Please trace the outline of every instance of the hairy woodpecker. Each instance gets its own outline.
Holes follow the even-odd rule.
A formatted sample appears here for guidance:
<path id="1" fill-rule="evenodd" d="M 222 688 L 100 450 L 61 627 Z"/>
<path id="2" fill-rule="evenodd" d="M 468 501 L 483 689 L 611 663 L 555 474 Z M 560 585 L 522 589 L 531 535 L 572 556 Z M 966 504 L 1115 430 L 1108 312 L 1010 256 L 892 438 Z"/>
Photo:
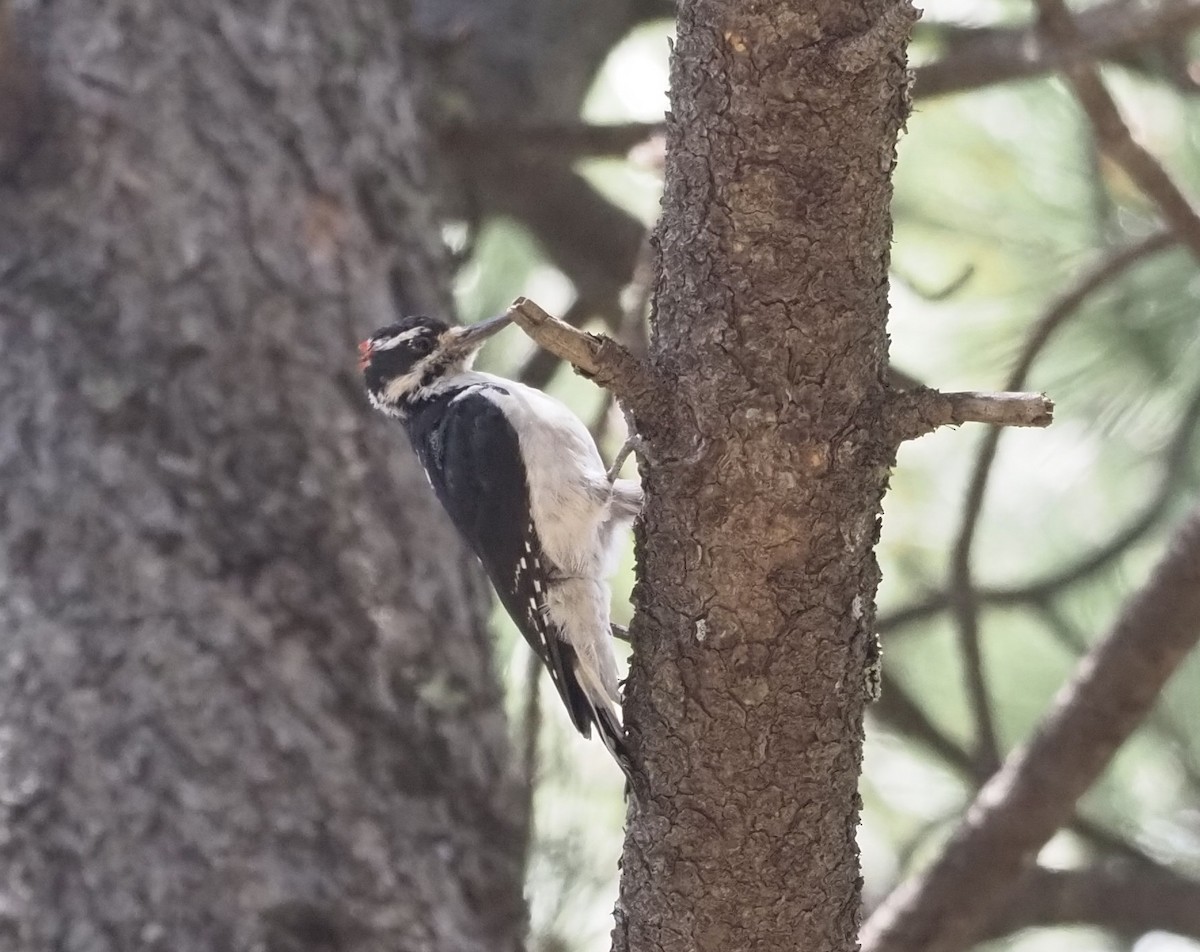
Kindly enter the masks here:
<path id="1" fill-rule="evenodd" d="M 632 769 L 621 725 L 616 663 L 611 642 L 609 577 L 614 567 L 617 530 L 637 516 L 643 498 L 638 484 L 628 480 L 609 481 L 601 457 L 586 427 L 563 404 L 521 383 L 470 369 L 481 344 L 510 321 L 505 315 L 463 328 L 428 317 L 410 317 L 382 328 L 359 345 L 359 362 L 372 406 L 402 423 L 438 498 L 486 570 L 505 609 L 548 670 L 576 728 L 587 738 L 593 725 L 632 783 Z"/>

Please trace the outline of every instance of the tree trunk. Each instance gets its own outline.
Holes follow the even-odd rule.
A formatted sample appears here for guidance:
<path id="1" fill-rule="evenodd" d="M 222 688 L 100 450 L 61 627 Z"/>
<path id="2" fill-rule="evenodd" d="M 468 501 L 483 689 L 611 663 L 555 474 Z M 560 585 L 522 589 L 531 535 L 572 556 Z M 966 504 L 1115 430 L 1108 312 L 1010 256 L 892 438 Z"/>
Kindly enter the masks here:
<path id="1" fill-rule="evenodd" d="M 637 419 L 649 446 L 632 667 L 625 708 L 650 791 L 630 813 L 614 942 L 619 950 L 855 950 L 860 886 L 855 838 L 866 674 L 872 655 L 878 514 L 895 445 L 884 423 L 890 180 L 896 134 L 906 114 L 905 40 L 915 15 L 906 2 L 694 0 L 682 4 L 672 64 L 672 105 L 652 357 L 658 372 L 674 384 L 658 412 Z"/>
<path id="2" fill-rule="evenodd" d="M 403 5 L 384 1 L 181 4 L 66 0 L 32 6 L 28 21 L 8 23 L 29 74 L 16 85 L 38 120 L 15 127 L 22 108 L 1 110 L 0 257 L 0 623 L 7 645 L 0 683 L 0 800 L 7 812 L 0 850 L 0 950 L 499 950 L 519 947 L 524 924 L 519 859 L 525 804 L 514 773 L 485 625 L 487 594 L 476 567 L 455 540 L 396 430 L 367 414 L 354 365 L 354 341 L 392 316 L 393 293 L 404 308 L 448 310 L 446 272 L 427 180 L 427 146 L 414 106 L 421 71 L 404 42 Z"/>

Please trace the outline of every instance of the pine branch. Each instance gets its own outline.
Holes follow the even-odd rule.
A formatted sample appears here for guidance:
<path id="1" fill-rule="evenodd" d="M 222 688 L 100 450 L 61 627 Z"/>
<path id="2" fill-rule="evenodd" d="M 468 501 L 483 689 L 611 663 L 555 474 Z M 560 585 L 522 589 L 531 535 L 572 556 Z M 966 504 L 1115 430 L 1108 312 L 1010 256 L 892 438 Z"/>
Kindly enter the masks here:
<path id="1" fill-rule="evenodd" d="M 1200 261 L 1200 215 L 1160 162 L 1134 139 L 1117 106 L 1092 63 L 1086 60 L 1065 63 L 1063 73 L 1092 124 L 1096 140 L 1101 150 L 1130 176 L 1147 197 L 1157 205 L 1162 216 L 1195 257 Z M 1056 43 L 1066 46 L 1078 42 L 1079 30 L 1063 0 L 1035 0 L 1040 14 L 1040 26 Z"/>
<path id="2" fill-rule="evenodd" d="M 1088 789 L 1155 702 L 1166 681 L 1200 639 L 1200 507 L 1187 517 L 1148 582 L 1128 600 L 1114 627 L 1080 665 L 1071 681 L 1060 691 L 1049 714 L 1033 736 L 983 788 L 934 866 L 896 890 L 867 921 L 861 936 L 863 952 L 957 952 L 977 939 L 1013 892 L 1019 878 L 1045 842 L 1072 816 L 1077 799 Z"/>
<path id="3" fill-rule="evenodd" d="M 1029 927 L 1076 924 L 1096 926 L 1131 937 L 1154 931 L 1166 931 L 1200 940 L 1200 883 L 1161 867 L 1134 866 L 1123 864 L 1114 868 L 1106 866 L 1073 870 L 1053 870 L 1038 868 L 1030 872 L 1000 915 L 988 925 L 988 937 L 1001 937 Z"/>
<path id="4" fill-rule="evenodd" d="M 1069 43 L 1047 43 L 1035 26 L 973 29 L 952 43 L 942 58 L 916 69 L 913 96 L 919 100 L 1052 73 L 1072 63 L 1099 59 L 1168 38 L 1183 35 L 1200 24 L 1200 0 L 1163 1 L 1148 10 L 1145 4 L 1132 4 L 1124 0 L 1108 0 L 1076 15 L 1077 33 Z M 926 29 L 936 31 L 939 25 L 932 24 Z"/>

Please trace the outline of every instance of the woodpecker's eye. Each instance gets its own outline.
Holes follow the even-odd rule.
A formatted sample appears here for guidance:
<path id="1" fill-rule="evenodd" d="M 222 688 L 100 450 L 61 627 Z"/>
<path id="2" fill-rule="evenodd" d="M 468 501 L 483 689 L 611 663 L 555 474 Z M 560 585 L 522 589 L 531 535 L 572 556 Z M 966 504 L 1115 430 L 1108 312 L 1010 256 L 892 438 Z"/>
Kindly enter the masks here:
<path id="1" fill-rule="evenodd" d="M 425 356 L 432 352 L 434 348 L 434 343 L 432 339 L 423 336 L 415 339 L 409 343 L 409 347 L 412 352 L 419 356 Z"/>

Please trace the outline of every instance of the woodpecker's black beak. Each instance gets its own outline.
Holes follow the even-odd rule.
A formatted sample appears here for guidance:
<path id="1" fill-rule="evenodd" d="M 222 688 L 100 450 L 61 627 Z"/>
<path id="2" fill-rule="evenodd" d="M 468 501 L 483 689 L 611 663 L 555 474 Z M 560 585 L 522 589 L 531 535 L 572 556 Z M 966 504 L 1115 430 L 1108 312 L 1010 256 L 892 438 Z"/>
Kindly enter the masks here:
<path id="1" fill-rule="evenodd" d="M 507 313 L 461 328 L 453 328 L 450 332 L 453 345 L 464 352 L 471 352 L 481 346 L 486 340 L 511 323 L 511 317 Z"/>

